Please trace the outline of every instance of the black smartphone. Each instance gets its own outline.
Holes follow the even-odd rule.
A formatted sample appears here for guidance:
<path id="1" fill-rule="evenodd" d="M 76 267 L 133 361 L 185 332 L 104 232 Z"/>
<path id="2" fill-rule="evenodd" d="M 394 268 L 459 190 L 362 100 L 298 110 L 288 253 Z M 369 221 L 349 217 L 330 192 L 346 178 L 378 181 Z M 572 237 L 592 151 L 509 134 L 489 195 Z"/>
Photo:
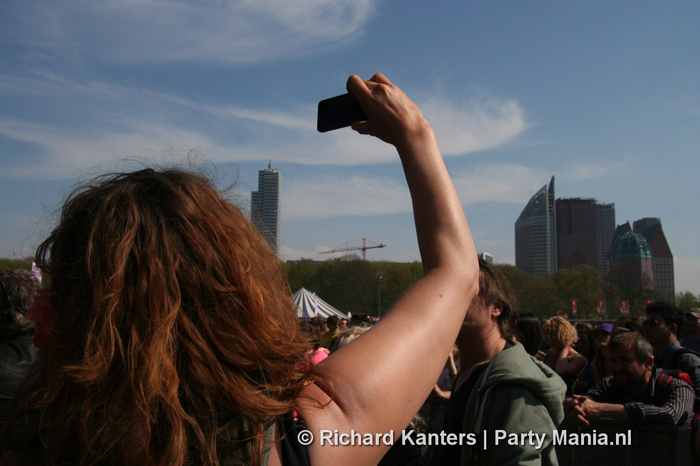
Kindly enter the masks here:
<path id="1" fill-rule="evenodd" d="M 324 132 L 350 126 L 353 122 L 367 120 L 367 117 L 359 102 L 355 96 L 350 94 L 345 94 L 320 101 L 318 105 L 317 131 Z"/>

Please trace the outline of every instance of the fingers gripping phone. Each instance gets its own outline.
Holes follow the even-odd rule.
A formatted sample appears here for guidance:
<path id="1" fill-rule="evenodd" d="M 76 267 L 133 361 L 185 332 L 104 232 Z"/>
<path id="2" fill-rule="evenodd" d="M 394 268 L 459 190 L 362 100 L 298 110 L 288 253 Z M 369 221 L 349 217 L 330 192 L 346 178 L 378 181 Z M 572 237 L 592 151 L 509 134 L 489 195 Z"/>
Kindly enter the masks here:
<path id="1" fill-rule="evenodd" d="M 355 96 L 351 94 L 345 94 L 320 101 L 318 105 L 317 131 L 321 132 L 325 132 L 349 126 L 356 121 L 360 121 L 367 120 L 367 117 L 359 102 Z"/>

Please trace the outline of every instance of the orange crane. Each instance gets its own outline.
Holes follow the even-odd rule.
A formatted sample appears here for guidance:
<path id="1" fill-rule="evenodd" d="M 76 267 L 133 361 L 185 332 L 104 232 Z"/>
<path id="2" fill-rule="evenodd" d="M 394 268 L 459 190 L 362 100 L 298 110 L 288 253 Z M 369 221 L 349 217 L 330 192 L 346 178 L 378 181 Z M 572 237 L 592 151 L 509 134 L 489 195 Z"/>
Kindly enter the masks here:
<path id="1" fill-rule="evenodd" d="M 359 244 L 359 240 L 355 241 L 351 247 L 350 243 L 345 243 L 344 247 L 334 249 L 325 251 L 320 251 L 319 254 L 326 254 L 331 253 L 348 251 L 361 250 L 362 252 L 362 259 L 366 260 L 366 249 L 385 248 L 387 245 L 383 243 L 378 245 L 371 246 L 367 246 L 367 242 L 366 238 L 363 238 L 361 247 Z"/>

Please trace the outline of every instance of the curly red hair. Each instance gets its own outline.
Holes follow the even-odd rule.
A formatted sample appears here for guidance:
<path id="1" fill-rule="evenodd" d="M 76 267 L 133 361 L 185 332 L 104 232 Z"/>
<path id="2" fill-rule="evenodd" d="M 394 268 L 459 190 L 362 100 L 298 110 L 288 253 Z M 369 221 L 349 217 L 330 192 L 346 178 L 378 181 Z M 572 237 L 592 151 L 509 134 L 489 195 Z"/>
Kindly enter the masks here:
<path id="1" fill-rule="evenodd" d="M 300 370 L 310 347 L 301 334 L 280 261 L 239 208 L 227 201 L 208 178 L 176 169 L 161 170 L 145 169 L 136 172 L 106 175 L 72 193 L 63 208 L 60 223 L 38 250 L 39 265 L 52 276 L 51 296 L 58 320 L 46 363 L 32 381 L 25 411 L 42 442 L 45 464 L 218 465 L 217 440 L 222 426 L 233 416 L 245 418 L 252 430 L 254 461 L 260 461 L 263 447 L 263 426 L 270 418 L 289 411 L 311 378 Z"/>

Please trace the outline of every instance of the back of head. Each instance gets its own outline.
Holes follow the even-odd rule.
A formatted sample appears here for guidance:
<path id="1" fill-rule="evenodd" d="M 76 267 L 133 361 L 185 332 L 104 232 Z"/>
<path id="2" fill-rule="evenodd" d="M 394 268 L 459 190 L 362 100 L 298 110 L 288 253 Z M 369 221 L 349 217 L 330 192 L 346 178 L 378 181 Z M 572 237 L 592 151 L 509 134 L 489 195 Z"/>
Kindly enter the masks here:
<path id="1" fill-rule="evenodd" d="M 542 330 L 542 323 L 539 317 L 535 314 L 531 312 L 515 312 L 511 320 L 511 326 L 513 331 L 517 333 L 526 351 L 533 356 L 537 355 L 540 349 L 543 337 Z"/>
<path id="2" fill-rule="evenodd" d="M 33 332 L 33 323 L 26 318 L 25 314 L 34 301 L 35 296 L 40 288 L 40 284 L 31 272 L 23 270 L 5 271 L 0 274 L 0 341 L 4 342 L 17 336 Z"/>
<path id="3" fill-rule="evenodd" d="M 613 326 L 614 329 L 614 333 L 634 332 L 639 333 L 643 333 L 643 329 L 641 320 L 637 317 L 622 317 L 616 321 Z"/>
<path id="4" fill-rule="evenodd" d="M 544 337 L 548 344 L 554 348 L 561 349 L 572 346 L 578 339 L 578 335 L 575 328 L 569 323 L 569 321 L 560 316 L 552 317 L 544 323 L 542 328 Z"/>
<path id="5" fill-rule="evenodd" d="M 180 170 L 144 170 L 105 176 L 74 192 L 64 206 L 60 222 L 38 251 L 41 267 L 52 275 L 51 295 L 58 319 L 45 370 L 37 388 L 39 402 L 33 407 L 42 413 L 39 429 L 51 461 L 88 462 L 100 456 L 118 464 L 183 464 L 189 462 L 212 465 L 216 457 L 216 440 L 220 422 L 233 413 L 248 420 L 259 440 L 255 451 L 258 456 L 264 419 L 288 411 L 307 381 L 297 369 L 309 347 L 301 334 L 279 260 L 240 210 L 224 198 L 206 178 Z"/>
<path id="6" fill-rule="evenodd" d="M 586 330 L 591 331 L 595 330 L 594 329 L 593 325 L 587 322 L 579 321 L 575 323 L 575 329 L 578 331 Z"/>
<path id="7" fill-rule="evenodd" d="M 511 287 L 503 273 L 495 267 L 482 259 L 479 259 L 480 273 L 479 286 L 484 294 L 487 305 L 499 305 L 502 311 L 498 318 L 498 326 L 502 337 L 508 340 L 511 336 L 509 322 L 511 313 L 514 311 L 517 305 L 517 301 Z"/>
<path id="8" fill-rule="evenodd" d="M 686 324 L 686 318 L 682 310 L 678 307 L 668 302 L 660 301 L 647 305 L 646 312 L 647 316 L 653 313 L 659 313 L 668 326 L 675 323 L 677 327 L 676 335 L 680 335 L 682 332 Z"/>
<path id="9" fill-rule="evenodd" d="M 336 351 L 353 341 L 367 331 L 371 329 L 371 326 L 363 323 L 352 327 L 342 331 L 337 334 L 336 340 L 333 346 L 333 351 Z"/>

